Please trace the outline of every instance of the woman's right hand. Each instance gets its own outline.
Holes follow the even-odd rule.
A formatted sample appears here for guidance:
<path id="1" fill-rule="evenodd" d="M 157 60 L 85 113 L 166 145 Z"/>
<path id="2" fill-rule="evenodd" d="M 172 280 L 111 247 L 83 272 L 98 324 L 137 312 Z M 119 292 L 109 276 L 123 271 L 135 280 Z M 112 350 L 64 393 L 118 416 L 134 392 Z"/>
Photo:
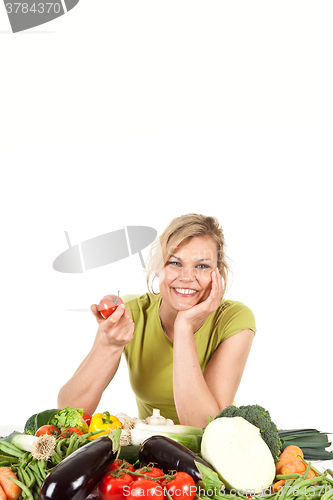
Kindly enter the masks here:
<path id="1" fill-rule="evenodd" d="M 133 337 L 134 327 L 134 323 L 131 317 L 130 311 L 126 309 L 124 304 L 120 304 L 112 315 L 105 319 L 99 314 L 96 304 L 92 304 L 91 310 L 95 317 L 102 335 L 108 345 L 112 345 L 118 347 L 123 347 L 131 341 Z"/>

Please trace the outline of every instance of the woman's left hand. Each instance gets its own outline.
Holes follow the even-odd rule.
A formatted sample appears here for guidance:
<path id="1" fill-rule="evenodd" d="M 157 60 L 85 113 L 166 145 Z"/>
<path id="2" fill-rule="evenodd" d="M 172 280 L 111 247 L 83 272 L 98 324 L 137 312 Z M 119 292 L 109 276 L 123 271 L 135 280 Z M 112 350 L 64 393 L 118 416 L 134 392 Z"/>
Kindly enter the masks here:
<path id="1" fill-rule="evenodd" d="M 189 325 L 193 330 L 193 332 L 196 331 L 212 312 L 216 310 L 220 302 L 223 295 L 223 285 L 221 276 L 217 267 L 211 272 L 212 283 L 210 292 L 208 297 L 203 301 L 186 310 L 178 312 L 174 327 Z"/>

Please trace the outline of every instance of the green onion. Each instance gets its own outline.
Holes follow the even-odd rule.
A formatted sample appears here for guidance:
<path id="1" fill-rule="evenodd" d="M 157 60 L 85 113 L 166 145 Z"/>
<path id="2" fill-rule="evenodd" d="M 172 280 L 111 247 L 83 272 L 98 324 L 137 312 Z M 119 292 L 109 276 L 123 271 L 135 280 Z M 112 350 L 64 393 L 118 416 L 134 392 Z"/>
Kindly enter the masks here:
<path id="1" fill-rule="evenodd" d="M 121 442 L 120 440 L 121 445 L 132 445 L 136 446 L 140 445 L 147 439 L 155 435 L 159 435 L 167 437 L 181 444 L 195 453 L 197 453 L 200 451 L 201 441 L 201 436 L 190 434 L 178 434 L 169 432 L 169 426 L 151 426 L 159 429 L 157 431 L 151 430 L 149 425 L 145 425 L 145 429 L 136 428 L 128 430 L 122 431 Z"/>
<path id="2" fill-rule="evenodd" d="M 282 447 L 281 451 L 289 445 L 295 445 L 300 447 L 304 454 L 304 458 L 308 460 L 326 460 L 333 459 L 333 452 L 328 451 L 327 449 L 331 444 L 328 438 L 328 433 L 319 431 L 316 429 L 295 429 L 291 430 L 279 430 L 278 433 L 282 443 Z"/>
<path id="3" fill-rule="evenodd" d="M 7 442 L 11 446 L 13 446 L 21 450 L 31 453 L 34 458 L 41 459 L 48 459 L 53 454 L 56 442 L 54 436 L 49 435 L 45 434 L 38 437 L 30 435 L 24 434 L 14 431 L 10 435 L 3 439 L 3 442 Z"/>

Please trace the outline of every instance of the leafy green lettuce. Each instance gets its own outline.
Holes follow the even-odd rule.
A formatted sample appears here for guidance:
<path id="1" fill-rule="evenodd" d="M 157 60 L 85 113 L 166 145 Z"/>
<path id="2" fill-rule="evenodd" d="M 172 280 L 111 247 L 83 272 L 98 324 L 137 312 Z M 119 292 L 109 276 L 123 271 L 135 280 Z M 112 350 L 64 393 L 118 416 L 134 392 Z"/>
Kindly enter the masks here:
<path id="1" fill-rule="evenodd" d="M 88 433 L 88 426 L 83 418 L 84 410 L 80 409 L 73 408 L 67 405 L 65 408 L 56 412 L 50 417 L 49 422 L 50 425 L 54 425 L 62 431 L 71 427 L 75 427 L 79 429 L 84 433 Z"/>

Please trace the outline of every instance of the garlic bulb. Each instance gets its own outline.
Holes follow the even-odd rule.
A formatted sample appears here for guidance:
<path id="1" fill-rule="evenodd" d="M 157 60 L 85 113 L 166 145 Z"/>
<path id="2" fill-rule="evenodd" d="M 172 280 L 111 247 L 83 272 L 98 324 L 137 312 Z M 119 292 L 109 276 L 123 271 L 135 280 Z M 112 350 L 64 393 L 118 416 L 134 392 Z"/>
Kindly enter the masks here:
<path id="1" fill-rule="evenodd" d="M 160 410 L 158 409 L 153 409 L 153 413 L 152 416 L 148 417 L 143 421 L 145 424 L 152 425 L 174 425 L 174 424 L 173 420 L 169 419 L 167 419 L 164 417 L 160 415 Z"/>

